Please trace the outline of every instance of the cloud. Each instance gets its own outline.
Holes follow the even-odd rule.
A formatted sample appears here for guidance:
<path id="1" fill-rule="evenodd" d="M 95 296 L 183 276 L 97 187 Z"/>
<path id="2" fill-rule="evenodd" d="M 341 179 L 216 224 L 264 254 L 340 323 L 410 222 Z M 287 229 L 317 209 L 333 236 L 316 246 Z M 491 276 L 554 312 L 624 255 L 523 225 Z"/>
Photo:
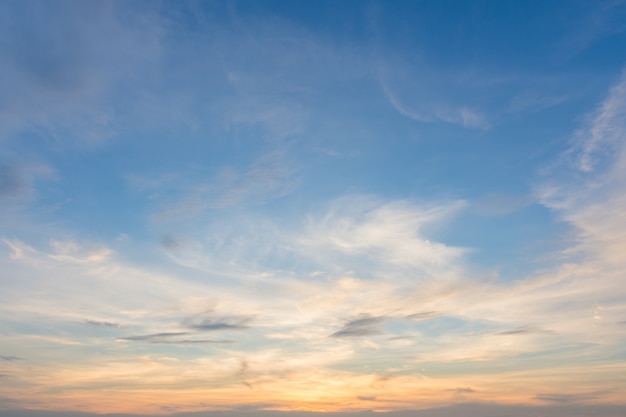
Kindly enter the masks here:
<path id="1" fill-rule="evenodd" d="M 360 337 L 364 336 L 377 335 L 382 333 L 379 327 L 384 321 L 386 317 L 378 317 L 367 314 L 361 314 L 356 318 L 347 322 L 342 328 L 342 329 L 330 335 L 330 337 L 340 338 L 347 337 Z"/>
<path id="2" fill-rule="evenodd" d="M 469 394 L 477 392 L 473 389 L 468 387 L 459 387 L 452 390 L 457 394 Z"/>
<path id="3" fill-rule="evenodd" d="M 453 216 L 465 206 L 464 201 L 457 201 L 452 203 L 422 207 L 405 201 L 380 202 L 370 198 L 352 196 L 336 200 L 326 214 L 320 218 L 310 217 L 309 222 L 309 235 L 302 241 L 304 250 L 315 250 L 319 253 L 332 250 L 337 254 L 344 254 L 344 259 L 352 257 L 367 265 L 374 262 L 378 267 L 385 265 L 403 268 L 414 268 L 433 273 L 439 269 L 451 269 L 466 251 L 461 248 L 448 246 L 442 243 L 433 241 L 424 236 L 425 232 Z"/>
<path id="4" fill-rule="evenodd" d="M 166 333 L 160 333 L 144 335 L 136 336 L 130 336 L 121 338 L 117 338 L 120 340 L 139 341 L 152 341 L 157 340 L 157 341 L 173 337 L 188 335 L 191 334 L 188 332 L 170 332 Z"/>
<path id="5" fill-rule="evenodd" d="M 3 273 L 0 316 L 10 318 L 3 327 L 3 349 L 29 358 L 29 370 L 14 370 L 29 386 L 8 387 L 10 396 L 31 407 L 61 405 L 70 408 L 108 412 L 124 407 L 142 411 L 213 409 L 262 400 L 276 408 L 325 406 L 361 410 L 354 397 L 385 409 L 428 407 L 456 394 L 473 394 L 477 401 L 530 401 L 539 383 L 547 393 L 533 399 L 550 403 L 576 394 L 579 384 L 599 385 L 623 375 L 623 369 L 596 370 L 588 366 L 590 357 L 610 357 L 624 337 L 615 324 L 624 319 L 620 286 L 623 270 L 616 241 L 612 267 L 597 258 L 557 266 L 514 281 L 506 275 L 467 266 L 469 250 L 439 238 L 439 231 L 469 205 L 460 200 L 425 202 L 378 197 L 347 196 L 307 212 L 296 209 L 310 204 L 297 198 L 285 203 L 297 213 L 289 217 L 276 206 L 256 207 L 289 195 L 300 185 L 302 147 L 308 147 L 306 98 L 340 83 L 301 82 L 327 64 L 326 47 L 272 19 L 259 24 L 267 31 L 258 37 L 245 16 L 236 30 L 225 34 L 216 22 L 208 32 L 181 33 L 176 28 L 190 25 L 198 16 L 160 8 L 139 12 L 124 3 L 103 3 L 92 7 L 34 2 L 13 23 L 0 16 L 0 33 L 19 41 L 17 46 L 2 44 L 0 54 L 16 84 L 0 102 L 3 138 L 39 131 L 56 145 L 74 141 L 91 143 L 112 137 L 132 141 L 112 150 L 139 149 L 146 164 L 170 171 L 131 175 L 128 183 L 145 191 L 154 222 L 143 233 L 134 228 L 132 242 L 104 241 L 120 233 L 101 224 L 89 229 L 104 242 L 90 243 L 50 228 L 30 239 L 6 238 L 0 262 Z M 430 76 L 409 83 L 390 72 L 380 83 L 392 108 L 413 120 L 449 123 L 478 130 L 490 127 L 482 106 L 461 88 L 462 101 L 452 98 L 459 82 L 429 88 Z M 602 182 L 591 181 L 576 195 L 565 192 L 563 206 L 551 205 L 569 221 L 588 230 L 606 220 L 606 229 L 581 236 L 581 248 L 599 244 L 589 237 L 612 237 L 624 201 L 614 199 L 616 187 L 606 186 L 607 199 L 596 197 Z M 577 163 L 586 176 L 602 166 L 602 155 L 618 148 L 614 135 L 622 117 L 623 92 L 615 87 L 582 137 Z M 36 176 L 23 165 L 12 162 L 0 167 L 0 200 L 28 195 Z M 492 212 L 509 212 L 524 203 L 506 196 L 486 201 Z M 107 162 L 132 164 L 141 173 L 140 159 L 130 154 Z M 238 330 L 239 341 L 203 336 Z M 152 147 L 167 151 L 163 161 L 152 161 Z M 143 207 L 119 205 L 133 213 L 144 213 Z M 198 163 L 177 167 L 188 155 Z M 536 368 L 527 369 L 527 357 L 534 358 Z M 115 398 L 97 397 L 103 392 L 116 392 Z M 76 227 L 73 218 L 58 227 Z M 149 143 L 163 136 L 176 140 Z M 49 246 L 37 246 L 44 234 Z M 343 71 L 350 60 L 338 59 Z M 63 349 L 51 349 L 49 343 L 62 344 Z M 563 394 L 548 394 L 559 385 Z M 154 249 L 160 243 L 168 256 Z M 44 25 L 40 33 L 32 22 Z"/>
<path id="6" fill-rule="evenodd" d="M 85 320 L 83 323 L 89 326 L 95 327 L 112 328 L 118 328 L 122 326 L 118 323 L 106 321 L 90 320 Z"/>
<path id="7" fill-rule="evenodd" d="M 160 242 L 163 247 L 167 250 L 171 251 L 175 251 L 179 249 L 183 246 L 181 239 L 179 239 L 169 234 L 162 237 Z"/>
<path id="8" fill-rule="evenodd" d="M 567 28 L 566 34 L 558 43 L 558 53 L 563 60 L 570 60 L 594 45 L 598 41 L 623 33 L 625 28 L 623 22 L 626 15 L 626 6 L 622 0 L 611 1 L 603 2 L 590 8 L 584 7 L 582 18 L 576 19 Z"/>
<path id="9" fill-rule="evenodd" d="M 11 362 L 14 361 L 23 360 L 23 358 L 15 356 L 9 355 L 0 355 L 0 359 Z"/>
<path id="10" fill-rule="evenodd" d="M 20 200 L 30 200 L 35 198 L 35 186 L 37 181 L 41 179 L 52 179 L 56 178 L 55 171 L 47 165 L 38 163 L 31 163 L 22 161 L 18 163 L 4 163 L 0 160 L 0 202 Z"/>
<path id="11" fill-rule="evenodd" d="M 438 315 L 438 311 L 428 311 L 424 312 L 414 313 L 406 316 L 405 318 L 411 320 L 422 321 L 430 319 Z"/>
<path id="12" fill-rule="evenodd" d="M 626 215 L 622 209 L 626 203 L 626 123 L 626 70 L 616 84 L 612 86 L 605 100 L 589 115 L 587 125 L 576 133 L 574 145 L 568 154 L 575 164 L 574 169 L 566 166 L 561 175 L 562 181 L 549 183 L 539 191 L 543 204 L 555 211 L 560 218 L 574 226 L 578 233 L 578 241 L 575 247 L 570 248 L 569 252 L 592 256 L 617 266 L 623 264 L 624 245 L 626 241 Z"/>
<path id="13" fill-rule="evenodd" d="M 75 242 L 70 240 L 62 241 L 51 239 L 48 244 L 55 250 L 55 254 L 50 254 L 49 257 L 57 261 L 71 263 L 101 263 L 109 259 L 114 252 L 110 249 L 105 247 L 86 252 Z"/>
<path id="14" fill-rule="evenodd" d="M 405 83 L 391 82 L 391 80 L 398 78 L 402 72 L 397 70 L 392 71 L 388 69 L 379 73 L 379 83 L 384 95 L 393 108 L 401 114 L 415 121 L 425 123 L 438 121 L 458 125 L 468 129 L 478 129 L 485 130 L 491 127 L 483 113 L 467 106 L 452 105 L 452 98 L 441 100 L 450 94 L 444 85 L 435 86 L 439 81 L 437 76 L 430 74 L 428 84 L 420 79 L 426 75 L 418 71 L 411 77 L 404 75 L 407 79 Z M 388 72 L 393 74 L 385 74 Z"/>
<path id="15" fill-rule="evenodd" d="M 585 172 L 591 172 L 596 168 L 600 161 L 606 161 L 616 150 L 620 150 L 623 146 L 626 129 L 626 69 L 621 78 L 610 90 L 608 96 L 594 113 L 590 117 L 589 127 L 578 132 L 578 143 L 575 149 L 578 159 L 578 168 Z"/>
<path id="16" fill-rule="evenodd" d="M 177 197 L 159 196 L 166 208 L 156 211 L 152 217 L 157 222 L 172 222 L 193 219 L 207 212 L 238 206 L 258 206 L 283 197 L 294 191 L 298 184 L 298 171 L 285 150 L 279 147 L 259 156 L 242 171 L 233 167 L 224 166 L 210 181 L 187 178 L 184 184 L 177 193 L 172 194 Z M 131 180 L 136 184 L 146 182 L 134 175 Z M 177 196 L 182 193 L 182 197 Z"/>
<path id="17" fill-rule="evenodd" d="M 168 332 L 164 333 L 160 333 L 144 335 L 121 337 L 116 340 L 123 341 L 144 342 L 154 344 L 182 344 L 180 345 L 189 344 L 222 344 L 233 343 L 233 341 L 227 340 L 190 339 L 177 339 L 178 337 L 191 335 L 193 333 L 187 332 Z"/>
<path id="18" fill-rule="evenodd" d="M 252 319 L 251 317 L 221 317 L 223 318 L 209 319 L 194 318 L 184 322 L 185 326 L 191 329 L 202 331 L 237 330 L 249 329 L 249 324 Z"/>
<path id="19" fill-rule="evenodd" d="M 533 399 L 539 400 L 544 402 L 562 404 L 576 404 L 588 402 L 602 397 L 607 392 L 603 391 L 598 392 L 588 393 L 573 394 L 551 393 L 541 393 L 536 395 Z"/>
<path id="20" fill-rule="evenodd" d="M 15 167 L 8 165 L 4 164 L 0 166 L 0 200 L 14 196 L 19 194 L 20 190 L 23 188 L 22 181 Z"/>
<path id="21" fill-rule="evenodd" d="M 35 249 L 19 241 L 2 238 L 2 242 L 6 244 L 11 250 L 10 259 L 20 259 L 30 253 L 34 253 Z"/>
<path id="22" fill-rule="evenodd" d="M 523 326 L 518 328 L 502 331 L 496 332 L 493 334 L 498 335 L 506 336 L 511 335 L 519 335 L 533 333 L 550 333 L 550 331 L 545 330 L 538 328 L 530 326 Z"/>

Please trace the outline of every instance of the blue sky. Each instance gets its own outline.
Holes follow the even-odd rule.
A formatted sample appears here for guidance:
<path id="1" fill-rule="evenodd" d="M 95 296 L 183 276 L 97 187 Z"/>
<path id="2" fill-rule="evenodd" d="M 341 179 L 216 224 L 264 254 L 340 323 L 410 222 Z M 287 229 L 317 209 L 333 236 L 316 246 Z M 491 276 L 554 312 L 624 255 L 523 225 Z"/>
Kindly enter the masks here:
<path id="1" fill-rule="evenodd" d="M 26 411 L 153 414 L 208 411 L 287 412 L 353 412 L 439 409 L 441 413 L 491 413 L 565 415 L 574 407 L 608 417 L 624 414 L 624 380 L 626 208 L 626 4 L 622 1 L 437 1 L 315 1 L 206 1 L 154 2 L 4 1 L 0 11 L 0 415 L 13 416 Z"/>

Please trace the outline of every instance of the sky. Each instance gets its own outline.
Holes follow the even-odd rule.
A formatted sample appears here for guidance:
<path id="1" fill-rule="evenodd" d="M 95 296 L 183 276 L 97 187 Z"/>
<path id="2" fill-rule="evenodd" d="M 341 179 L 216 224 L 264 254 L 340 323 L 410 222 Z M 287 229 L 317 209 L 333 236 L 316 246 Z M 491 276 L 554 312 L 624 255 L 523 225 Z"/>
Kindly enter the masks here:
<path id="1" fill-rule="evenodd" d="M 603 1 L 354 1 L 113 1 L 0 1 L 0 417 L 127 416 L 302 417 L 314 412 L 336 417 L 364 417 L 376 412 L 395 417 L 506 417 L 625 416 L 626 408 L 626 1 Z"/>

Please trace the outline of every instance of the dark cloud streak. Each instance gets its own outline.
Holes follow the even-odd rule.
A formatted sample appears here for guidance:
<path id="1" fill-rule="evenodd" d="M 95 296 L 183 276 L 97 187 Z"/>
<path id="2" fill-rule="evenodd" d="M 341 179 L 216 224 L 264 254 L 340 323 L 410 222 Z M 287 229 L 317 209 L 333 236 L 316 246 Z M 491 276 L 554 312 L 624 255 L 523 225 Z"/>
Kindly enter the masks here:
<path id="1" fill-rule="evenodd" d="M 550 403 L 561 404 L 563 405 L 568 404 L 576 404 L 585 402 L 593 400 L 603 396 L 607 391 L 598 391 L 596 392 L 574 394 L 552 393 L 539 393 L 535 395 L 534 399 Z"/>
<path id="2" fill-rule="evenodd" d="M 330 337 L 338 338 L 347 337 L 357 337 L 381 334 L 379 327 L 384 321 L 386 317 L 378 316 L 371 316 L 368 314 L 362 314 L 357 318 L 346 323 L 342 329 L 330 335 Z"/>
<path id="3" fill-rule="evenodd" d="M 193 330 L 205 332 L 225 330 L 244 330 L 250 328 L 249 324 L 252 320 L 252 318 L 248 316 L 233 316 L 210 318 L 201 318 L 197 316 L 184 321 L 183 325 L 188 328 Z"/>
<path id="4" fill-rule="evenodd" d="M 86 320 L 82 323 L 89 326 L 98 327 L 113 328 L 117 328 L 122 327 L 117 323 L 105 321 L 87 320 Z"/>
<path id="5" fill-rule="evenodd" d="M 420 321 L 427 320 L 436 316 L 439 314 L 437 311 L 425 311 L 427 312 L 423 312 L 411 314 L 405 317 L 407 319 Z"/>
<path id="6" fill-rule="evenodd" d="M 552 333 L 552 331 L 546 330 L 539 328 L 528 326 L 523 326 L 518 328 L 492 333 L 495 335 L 503 336 L 510 335 L 535 334 L 546 333 Z"/>
<path id="7" fill-rule="evenodd" d="M 23 358 L 15 356 L 9 355 L 0 355 L 0 359 L 7 361 L 12 361 L 23 360 Z"/>
<path id="8" fill-rule="evenodd" d="M 194 335 L 190 332 L 168 332 L 162 333 L 124 337 L 116 339 L 120 341 L 143 342 L 153 344 L 178 344 L 182 345 L 189 344 L 218 344 L 235 343 L 231 340 L 221 340 L 199 339 L 175 339 L 178 337 L 183 336 Z"/>

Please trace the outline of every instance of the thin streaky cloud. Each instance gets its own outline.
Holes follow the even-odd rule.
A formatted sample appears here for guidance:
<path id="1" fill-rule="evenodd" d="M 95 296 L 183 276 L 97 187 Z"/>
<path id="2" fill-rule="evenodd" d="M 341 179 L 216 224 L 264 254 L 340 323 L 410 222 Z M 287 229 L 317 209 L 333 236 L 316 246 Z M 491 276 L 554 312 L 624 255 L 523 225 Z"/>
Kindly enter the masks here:
<path id="1" fill-rule="evenodd" d="M 386 318 L 382 317 L 372 316 L 368 314 L 361 314 L 356 318 L 347 322 L 340 330 L 330 335 L 330 337 L 338 338 L 349 337 L 358 337 L 382 334 L 380 327 Z"/>
<path id="2" fill-rule="evenodd" d="M 14 361 L 23 360 L 23 358 L 17 356 L 9 355 L 0 355 L 0 359 L 11 362 Z"/>
<path id="3" fill-rule="evenodd" d="M 118 338 L 118 340 L 141 341 L 146 341 L 161 340 L 173 337 L 184 336 L 189 335 L 189 332 L 167 332 L 163 333 L 158 333 L 145 335 L 131 336 L 126 337 Z"/>
<path id="4" fill-rule="evenodd" d="M 192 335 L 194 333 L 188 332 L 167 332 L 165 333 L 160 333 L 144 335 L 120 337 L 115 340 L 120 341 L 143 342 L 153 344 L 164 344 L 181 345 L 204 344 L 224 344 L 235 343 L 231 340 L 221 340 L 199 339 L 179 339 L 179 337 Z"/>
<path id="5" fill-rule="evenodd" d="M 107 321 L 89 320 L 85 320 L 83 323 L 86 325 L 95 327 L 110 328 L 118 328 L 122 326 L 118 323 Z"/>

